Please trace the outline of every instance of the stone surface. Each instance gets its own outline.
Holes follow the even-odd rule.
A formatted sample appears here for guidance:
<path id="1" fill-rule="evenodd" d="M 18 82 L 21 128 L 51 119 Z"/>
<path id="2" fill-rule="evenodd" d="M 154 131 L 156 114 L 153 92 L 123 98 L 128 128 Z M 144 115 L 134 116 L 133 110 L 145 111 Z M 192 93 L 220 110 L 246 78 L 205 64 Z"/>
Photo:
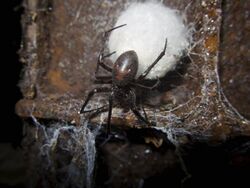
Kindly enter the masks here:
<path id="1" fill-rule="evenodd" d="M 222 15 L 224 19 L 223 20 L 221 30 L 221 42 L 220 47 L 221 51 L 220 56 L 220 61 L 219 65 L 220 69 L 220 76 L 222 87 L 227 98 L 238 111 L 244 116 L 249 119 L 250 117 L 250 108 L 248 104 L 250 104 L 250 99 L 249 95 L 250 89 L 250 80 L 249 76 L 250 70 L 250 52 L 249 48 L 250 38 L 250 19 L 249 10 L 250 2 L 248 1 L 232 3 L 230 1 L 226 1 L 223 5 L 223 10 Z"/>

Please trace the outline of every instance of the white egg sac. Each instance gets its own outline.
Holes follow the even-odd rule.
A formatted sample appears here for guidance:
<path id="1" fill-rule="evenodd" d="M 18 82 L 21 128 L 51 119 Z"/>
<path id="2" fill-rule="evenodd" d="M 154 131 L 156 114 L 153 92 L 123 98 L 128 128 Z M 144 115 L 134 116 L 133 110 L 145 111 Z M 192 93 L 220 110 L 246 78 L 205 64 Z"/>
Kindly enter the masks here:
<path id="1" fill-rule="evenodd" d="M 148 79 L 154 79 L 158 77 L 162 77 L 169 71 L 174 69 L 183 53 L 189 46 L 191 36 L 188 28 L 184 25 L 183 18 L 179 15 L 177 10 L 170 9 L 161 3 L 149 1 L 151 2 L 139 3 L 133 3 L 124 11 L 120 15 L 114 27 L 125 24 L 127 25 L 114 30 L 111 32 L 108 43 L 108 47 L 110 52 L 116 51 L 116 53 L 110 57 L 113 62 L 123 53 L 126 51 L 133 50 L 137 53 L 139 61 L 139 69 L 137 74 L 137 78 L 142 73 L 150 66 L 163 50 L 166 37 L 167 39 L 167 47 L 165 56 L 159 61 L 146 77 Z"/>

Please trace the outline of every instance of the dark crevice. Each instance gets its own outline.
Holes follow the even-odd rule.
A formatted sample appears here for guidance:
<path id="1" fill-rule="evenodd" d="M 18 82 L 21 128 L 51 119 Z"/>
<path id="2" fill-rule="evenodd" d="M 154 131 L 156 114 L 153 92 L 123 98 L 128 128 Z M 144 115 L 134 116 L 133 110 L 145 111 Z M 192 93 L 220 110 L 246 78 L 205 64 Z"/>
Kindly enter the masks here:
<path id="1" fill-rule="evenodd" d="M 4 131 L 1 131 L 0 142 L 10 142 L 15 145 L 19 145 L 21 141 L 22 137 L 22 123 L 19 117 L 15 113 L 15 105 L 18 100 L 22 98 L 22 95 L 18 86 L 18 84 L 20 77 L 20 72 L 22 67 L 19 58 L 18 52 L 20 48 L 21 40 L 21 21 L 20 23 L 22 12 L 23 14 L 23 9 L 21 5 L 22 1 L 20 0 L 12 0 L 7 2 L 9 3 L 2 7 L 7 11 L 5 16 L 6 20 L 6 24 L 3 28 L 5 32 L 4 39 L 5 44 L 4 47 L 4 51 L 3 55 L 7 57 L 3 57 L 4 61 L 4 68 L 2 68 L 2 77 L 4 74 L 4 78 L 1 79 L 4 83 L 4 92 L 1 93 L 5 95 L 2 97 L 4 108 L 4 114 L 5 123 L 0 127 L 4 127 Z"/>

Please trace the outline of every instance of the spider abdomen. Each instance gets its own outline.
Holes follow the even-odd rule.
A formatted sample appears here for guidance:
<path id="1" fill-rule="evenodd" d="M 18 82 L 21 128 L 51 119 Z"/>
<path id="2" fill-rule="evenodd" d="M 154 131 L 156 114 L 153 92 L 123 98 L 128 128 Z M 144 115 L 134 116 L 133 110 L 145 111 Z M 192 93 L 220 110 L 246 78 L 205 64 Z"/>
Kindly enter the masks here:
<path id="1" fill-rule="evenodd" d="M 135 77 L 137 73 L 138 69 L 138 57 L 136 53 L 137 52 L 130 50 L 132 51 L 127 51 L 120 55 L 114 64 L 112 74 L 112 78 L 114 83 L 119 86 L 124 86 L 129 84 Z"/>

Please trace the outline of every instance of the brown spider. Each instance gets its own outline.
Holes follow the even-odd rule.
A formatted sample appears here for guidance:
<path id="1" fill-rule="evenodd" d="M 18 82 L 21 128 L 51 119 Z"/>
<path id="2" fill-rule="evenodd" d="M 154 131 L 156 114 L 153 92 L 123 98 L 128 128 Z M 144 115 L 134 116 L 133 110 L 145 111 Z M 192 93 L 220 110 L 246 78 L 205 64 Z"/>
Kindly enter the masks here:
<path id="1" fill-rule="evenodd" d="M 137 118 L 148 125 L 152 125 L 152 123 L 148 121 L 147 117 L 145 112 L 145 117 L 142 116 L 138 109 L 136 105 L 136 97 L 135 90 L 136 86 L 148 89 L 152 89 L 156 87 L 159 82 L 159 78 L 153 86 L 147 86 L 140 84 L 145 78 L 151 70 L 159 61 L 165 54 L 167 46 L 167 40 L 166 38 L 163 51 L 159 55 L 153 63 L 137 78 L 136 77 L 137 72 L 139 64 L 138 59 L 136 52 L 132 50 L 124 52 L 125 53 L 121 54 L 113 65 L 113 68 L 105 64 L 104 59 L 110 56 L 116 52 L 109 53 L 111 54 L 104 55 L 104 49 L 103 47 L 98 57 L 98 61 L 95 73 L 95 77 L 97 81 L 101 84 L 111 84 L 111 87 L 98 87 L 89 92 L 89 93 L 79 113 L 84 113 L 89 112 L 93 110 L 85 110 L 86 106 L 95 93 L 110 92 L 109 99 L 108 111 L 107 130 L 107 134 L 111 133 L 110 132 L 110 126 L 112 111 L 113 104 L 113 100 L 117 101 L 120 105 L 124 106 L 125 103 L 133 112 Z M 99 69 L 99 66 L 112 74 L 109 76 L 98 76 L 97 73 Z M 104 41 L 105 41 L 109 33 L 114 30 L 121 27 L 125 26 L 126 24 L 115 27 L 109 30 L 104 33 Z M 104 109 L 104 107 L 100 107 L 102 108 L 94 109 L 97 110 Z"/>

